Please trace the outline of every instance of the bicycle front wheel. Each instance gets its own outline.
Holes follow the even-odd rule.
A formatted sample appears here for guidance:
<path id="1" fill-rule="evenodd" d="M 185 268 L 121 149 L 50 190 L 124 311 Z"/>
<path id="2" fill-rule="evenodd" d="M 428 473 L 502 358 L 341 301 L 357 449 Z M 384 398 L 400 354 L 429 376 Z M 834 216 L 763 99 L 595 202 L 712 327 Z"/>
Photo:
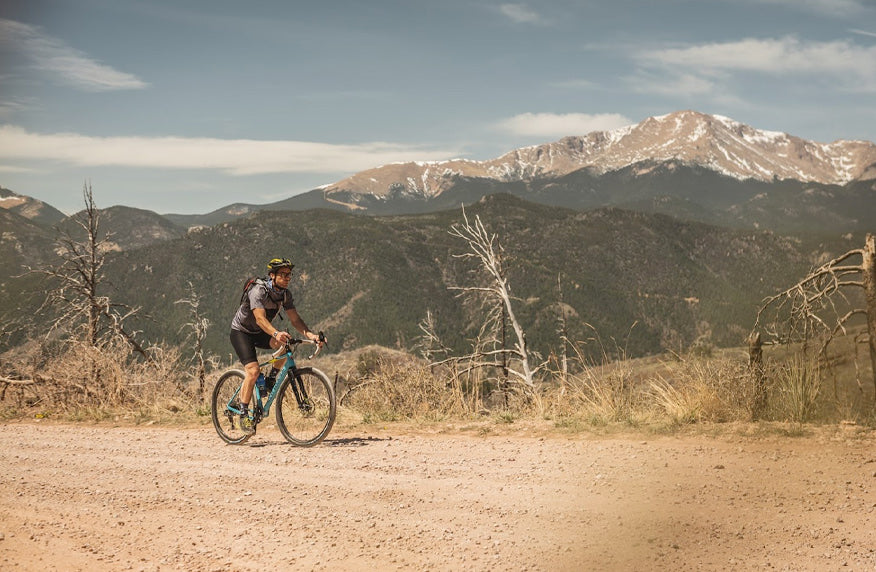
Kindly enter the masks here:
<path id="1" fill-rule="evenodd" d="M 328 434 L 334 422 L 336 413 L 336 403 L 333 388 L 327 376 L 319 370 L 308 367 L 290 372 L 279 391 L 276 408 L 276 423 L 284 437 L 290 442 L 298 446 L 309 447 L 321 442 Z"/>
<path id="2" fill-rule="evenodd" d="M 240 427 L 240 419 L 239 415 L 240 409 L 239 392 L 244 380 L 244 372 L 240 370 L 230 370 L 222 375 L 215 385 L 212 395 L 211 412 L 214 426 L 221 439 L 230 444 L 240 444 L 246 441 L 251 435 L 244 432 Z"/>

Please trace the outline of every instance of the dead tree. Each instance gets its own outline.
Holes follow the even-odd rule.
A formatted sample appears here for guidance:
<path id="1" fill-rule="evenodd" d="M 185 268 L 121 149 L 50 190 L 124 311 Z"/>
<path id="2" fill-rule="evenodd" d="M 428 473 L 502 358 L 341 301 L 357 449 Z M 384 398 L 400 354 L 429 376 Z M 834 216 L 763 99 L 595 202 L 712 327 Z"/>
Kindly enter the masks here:
<path id="1" fill-rule="evenodd" d="M 437 324 L 434 316 L 431 310 L 427 310 L 426 316 L 418 325 L 421 332 L 420 340 L 416 346 L 420 351 L 422 357 L 431 363 L 437 362 L 439 357 L 443 358 L 451 354 L 451 350 L 443 342 L 437 332 Z"/>
<path id="2" fill-rule="evenodd" d="M 197 397 L 202 400 L 205 396 L 206 376 L 207 364 L 212 360 L 205 355 L 204 344 L 210 323 L 208 319 L 202 316 L 199 309 L 201 298 L 190 280 L 187 284 L 190 293 L 188 297 L 177 300 L 176 304 L 185 304 L 189 306 L 191 320 L 183 325 L 179 330 L 190 329 L 185 341 L 192 340 L 194 345 L 195 375 L 198 381 Z"/>
<path id="3" fill-rule="evenodd" d="M 749 370 L 753 378 L 755 387 L 755 392 L 754 401 L 752 407 L 752 416 L 754 420 L 759 419 L 766 409 L 767 397 L 764 362 L 763 361 L 763 344 L 760 332 L 752 332 L 748 338 L 749 358 Z"/>
<path id="4" fill-rule="evenodd" d="M 559 273 L 557 279 L 559 313 L 557 317 L 557 330 L 561 343 L 560 357 L 561 385 L 562 391 L 565 392 L 569 372 L 568 363 L 568 354 L 569 336 L 567 326 L 566 305 L 563 297 L 562 278 Z"/>
<path id="5" fill-rule="evenodd" d="M 29 269 L 29 273 L 43 276 L 52 287 L 40 311 L 53 306 L 60 314 L 49 332 L 62 327 L 82 327 L 84 331 L 84 340 L 89 347 L 99 348 L 107 336 L 120 336 L 139 354 L 151 362 L 151 357 L 136 338 L 136 333 L 124 326 L 127 320 L 139 314 L 139 309 L 113 302 L 102 293 L 106 280 L 103 269 L 108 249 L 107 236 L 100 237 L 100 212 L 95 204 L 91 187 L 87 182 L 83 187 L 85 209 L 73 219 L 80 231 L 84 232 L 84 238 L 77 238 L 72 231 L 58 230 L 57 251 L 61 259 L 61 264 L 37 269 Z"/>
<path id="6" fill-rule="evenodd" d="M 769 338 L 768 343 L 803 343 L 805 348 L 813 341 L 819 340 L 818 353 L 823 354 L 833 339 L 840 334 L 846 334 L 854 318 L 864 318 L 867 329 L 867 338 L 874 385 L 876 390 L 876 236 L 868 234 L 863 248 L 851 250 L 817 268 L 791 287 L 766 299 L 758 311 L 753 332 L 763 330 Z M 856 306 L 847 293 L 863 290 L 864 307 Z"/>
<path id="7" fill-rule="evenodd" d="M 459 291 L 461 295 L 481 295 L 486 297 L 487 307 L 496 309 L 491 311 L 487 319 L 498 327 L 507 320 L 514 332 L 515 340 L 511 348 L 502 347 L 492 350 L 482 350 L 476 361 L 483 365 L 499 368 L 503 367 L 501 359 L 505 355 L 519 362 L 519 368 L 513 367 L 506 361 L 507 371 L 525 391 L 531 391 L 534 387 L 534 377 L 538 369 L 530 364 L 530 356 L 527 346 L 525 333 L 514 312 L 512 296 L 506 271 L 504 267 L 497 235 L 489 233 L 478 216 L 471 222 L 463 209 L 463 223 L 451 225 L 450 234 L 464 241 L 468 247 L 468 252 L 453 256 L 464 259 L 473 258 L 486 273 L 488 286 L 478 286 L 453 287 L 449 289 Z"/>

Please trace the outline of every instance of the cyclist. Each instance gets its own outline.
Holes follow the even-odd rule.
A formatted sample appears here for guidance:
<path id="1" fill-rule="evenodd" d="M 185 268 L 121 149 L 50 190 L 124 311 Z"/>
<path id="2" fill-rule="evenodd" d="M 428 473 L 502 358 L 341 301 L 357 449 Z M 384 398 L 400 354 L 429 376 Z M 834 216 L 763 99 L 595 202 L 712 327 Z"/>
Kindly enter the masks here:
<path id="1" fill-rule="evenodd" d="M 277 349 L 290 340 L 291 335 L 274 327 L 271 322 L 278 313 L 284 310 L 292 326 L 309 340 L 320 341 L 319 335 L 311 331 L 297 312 L 291 295 L 287 289 L 291 279 L 293 264 L 288 258 L 272 258 L 268 264 L 268 281 L 257 280 L 246 293 L 231 323 L 230 341 L 244 368 L 245 376 L 240 392 L 241 417 L 240 422 L 241 429 L 246 433 L 255 432 L 248 410 L 259 371 L 256 348 L 269 349 Z M 284 364 L 285 358 L 274 363 L 267 379 L 270 385 Z"/>

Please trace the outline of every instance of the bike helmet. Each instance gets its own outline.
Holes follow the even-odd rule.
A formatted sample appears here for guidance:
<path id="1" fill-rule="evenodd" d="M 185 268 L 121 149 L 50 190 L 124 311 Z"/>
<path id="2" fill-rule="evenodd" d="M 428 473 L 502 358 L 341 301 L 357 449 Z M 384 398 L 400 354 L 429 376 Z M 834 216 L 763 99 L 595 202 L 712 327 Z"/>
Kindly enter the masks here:
<path id="1" fill-rule="evenodd" d="M 294 268 L 294 264 L 287 258 L 272 258 L 267 265 L 268 270 L 274 274 L 278 269 L 285 267 L 290 269 Z"/>

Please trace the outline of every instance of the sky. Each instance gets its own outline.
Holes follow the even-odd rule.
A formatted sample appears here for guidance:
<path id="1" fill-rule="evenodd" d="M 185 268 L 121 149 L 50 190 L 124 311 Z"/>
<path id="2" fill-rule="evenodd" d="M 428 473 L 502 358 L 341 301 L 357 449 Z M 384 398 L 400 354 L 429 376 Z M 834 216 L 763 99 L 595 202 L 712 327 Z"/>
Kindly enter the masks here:
<path id="1" fill-rule="evenodd" d="M 329 184 L 366 169 L 394 162 L 493 158 L 517 148 L 637 123 L 649 117 L 687 109 L 726 116 L 760 129 L 783 132 L 820 142 L 876 139 L 876 0 L 545 0 L 521 2 L 482 0 L 252 0 L 6 0 L 0 4 L 0 186 L 71 213 L 82 209 L 82 186 L 90 184 L 98 207 L 124 205 L 164 213 L 200 214 L 237 202 L 266 204 Z"/>

